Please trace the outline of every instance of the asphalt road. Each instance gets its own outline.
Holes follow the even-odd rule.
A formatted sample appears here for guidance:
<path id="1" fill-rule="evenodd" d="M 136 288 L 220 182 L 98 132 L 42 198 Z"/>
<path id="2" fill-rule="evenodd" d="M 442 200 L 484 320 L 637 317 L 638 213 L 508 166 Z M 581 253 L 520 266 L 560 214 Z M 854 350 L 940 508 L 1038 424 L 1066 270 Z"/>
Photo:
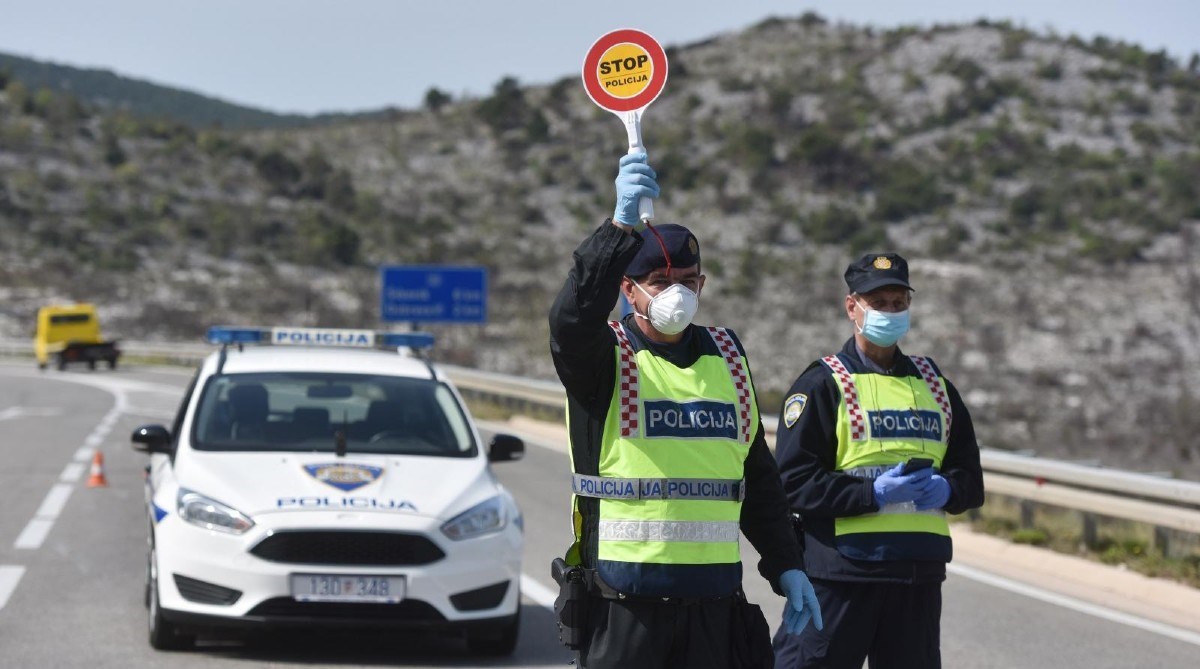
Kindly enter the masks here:
<path id="1" fill-rule="evenodd" d="M 168 653 L 153 651 L 146 642 L 146 616 L 142 601 L 146 542 L 142 474 L 147 457 L 132 451 L 127 436 L 144 422 L 169 424 L 189 374 L 160 368 L 54 372 L 38 372 L 31 361 L 0 362 L 0 645 L 0 667 L 26 668 L 255 667 L 463 667 L 496 666 L 527 667 L 567 666 L 572 657 L 557 644 L 548 605 L 551 585 L 547 565 L 570 541 L 565 491 L 569 482 L 563 445 L 530 438 L 525 460 L 496 465 L 496 473 L 515 494 L 526 516 L 525 604 L 521 637 L 514 657 L 485 663 L 468 655 L 464 644 L 455 638 L 337 634 L 273 635 L 254 639 L 205 638 L 196 650 Z M 1199 646 L 1034 599 L 953 574 L 944 586 L 943 666 L 963 669 L 1051 667 L 1065 669 L 1196 667 L 1200 659 Z M 753 568 L 756 558 L 748 546 L 746 588 L 751 598 L 761 603 L 773 626 L 783 605 Z M 85 485 L 94 448 L 104 453 L 108 487 L 90 488 Z"/>

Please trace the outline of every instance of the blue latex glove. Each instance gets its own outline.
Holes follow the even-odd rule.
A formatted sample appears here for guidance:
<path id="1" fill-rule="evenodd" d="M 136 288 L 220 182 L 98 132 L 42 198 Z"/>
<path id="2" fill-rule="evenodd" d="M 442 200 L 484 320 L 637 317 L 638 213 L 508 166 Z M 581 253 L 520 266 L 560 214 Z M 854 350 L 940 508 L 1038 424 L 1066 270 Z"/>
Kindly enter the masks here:
<path id="1" fill-rule="evenodd" d="M 641 197 L 655 198 L 659 195 L 660 189 L 656 181 L 656 173 L 647 163 L 647 153 L 628 154 L 621 158 L 619 171 L 615 180 L 617 199 L 613 219 L 626 225 L 633 226 L 641 225 L 637 205 Z"/>
<path id="2" fill-rule="evenodd" d="M 924 486 L 933 474 L 933 468 L 926 468 L 907 474 L 902 473 L 904 464 L 900 463 L 873 480 L 873 486 L 876 502 L 880 507 L 890 504 L 913 501 L 924 492 Z"/>
<path id="3" fill-rule="evenodd" d="M 948 501 L 951 491 L 950 485 L 946 479 L 939 474 L 934 473 L 923 485 L 922 492 L 914 501 L 918 510 L 942 509 Z"/>
<path id="4" fill-rule="evenodd" d="M 823 630 L 823 621 L 818 600 L 812 585 L 803 571 L 796 569 L 792 569 L 784 572 L 780 577 L 781 588 L 786 595 L 787 601 L 783 614 L 783 627 L 788 634 L 800 634 L 811 619 L 817 630 Z"/>

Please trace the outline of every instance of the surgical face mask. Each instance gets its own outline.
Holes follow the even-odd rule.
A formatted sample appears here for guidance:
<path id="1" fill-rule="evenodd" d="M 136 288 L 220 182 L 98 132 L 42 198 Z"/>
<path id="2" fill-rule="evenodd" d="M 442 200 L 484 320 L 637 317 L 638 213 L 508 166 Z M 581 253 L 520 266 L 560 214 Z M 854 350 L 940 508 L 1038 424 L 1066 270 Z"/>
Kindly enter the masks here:
<path id="1" fill-rule="evenodd" d="M 910 319 L 909 310 L 898 312 L 884 312 L 871 309 L 856 300 L 856 303 L 864 313 L 863 325 L 860 327 L 856 325 L 857 330 L 870 342 L 883 347 L 888 347 L 897 343 L 910 328 Z"/>
<path id="2" fill-rule="evenodd" d="M 673 284 L 656 295 L 652 296 L 635 281 L 635 286 L 650 298 L 646 316 L 635 312 L 636 316 L 647 319 L 656 331 L 669 335 L 674 335 L 683 331 L 691 322 L 698 308 L 698 294 L 681 284 Z"/>

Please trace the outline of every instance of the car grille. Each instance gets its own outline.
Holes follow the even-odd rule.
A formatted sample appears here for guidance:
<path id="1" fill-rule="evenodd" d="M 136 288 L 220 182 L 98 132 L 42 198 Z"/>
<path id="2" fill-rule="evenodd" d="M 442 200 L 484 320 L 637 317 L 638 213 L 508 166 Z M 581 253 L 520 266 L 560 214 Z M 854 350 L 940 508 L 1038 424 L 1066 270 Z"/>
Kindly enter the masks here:
<path id="1" fill-rule="evenodd" d="M 197 603 L 219 605 L 231 605 L 239 599 L 242 593 L 239 591 L 174 573 L 174 581 L 181 596 L 186 600 Z"/>
<path id="2" fill-rule="evenodd" d="M 290 531 L 276 533 L 264 539 L 249 551 L 259 558 L 276 562 L 304 564 L 386 566 L 405 566 L 429 564 L 445 557 L 443 551 L 423 535 L 390 532 L 327 531 Z"/>
<path id="3" fill-rule="evenodd" d="M 431 604 L 418 600 L 405 600 L 394 604 L 372 603 L 314 602 L 304 602 L 285 597 L 265 600 L 246 614 L 251 617 L 258 616 L 279 619 L 321 619 L 405 621 L 435 623 L 445 622 L 445 618 Z"/>

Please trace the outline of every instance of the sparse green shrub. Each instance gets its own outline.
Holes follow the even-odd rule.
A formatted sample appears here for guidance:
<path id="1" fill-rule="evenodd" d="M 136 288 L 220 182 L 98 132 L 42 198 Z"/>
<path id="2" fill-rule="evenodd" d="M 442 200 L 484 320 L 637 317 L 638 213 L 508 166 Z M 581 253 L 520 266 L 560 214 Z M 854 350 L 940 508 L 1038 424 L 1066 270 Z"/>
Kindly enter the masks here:
<path id="1" fill-rule="evenodd" d="M 1139 115 L 1143 115 L 1148 114 L 1151 110 L 1151 105 L 1149 100 L 1138 96 L 1130 90 L 1125 88 L 1120 88 L 1114 94 L 1114 99 L 1125 107 L 1131 113 Z"/>
<path id="2" fill-rule="evenodd" d="M 525 126 L 526 134 L 528 141 L 532 143 L 539 143 L 544 142 L 550 138 L 550 125 L 544 114 L 539 110 L 535 109 L 530 113 L 529 118 Z"/>
<path id="3" fill-rule="evenodd" d="M 424 100 L 424 105 L 426 109 L 435 113 L 441 110 L 446 105 L 452 101 L 451 96 L 435 87 L 431 87 L 426 93 Z"/>
<path id="4" fill-rule="evenodd" d="M 835 244 L 844 242 L 854 237 L 862 232 L 866 226 L 865 220 L 852 208 L 837 204 L 833 204 L 807 217 L 801 218 L 798 222 L 805 237 L 815 243 Z"/>
<path id="5" fill-rule="evenodd" d="M 802 26 L 806 28 L 811 28 L 815 26 L 822 26 L 827 24 L 827 20 L 816 12 L 811 11 L 807 11 L 803 14 L 802 14 L 799 20 Z"/>
<path id="6" fill-rule="evenodd" d="M 1045 545 L 1048 541 L 1047 533 L 1044 530 L 1036 528 L 1023 528 L 1014 531 L 1011 538 L 1014 543 L 1041 546 Z"/>
<path id="7" fill-rule="evenodd" d="M 123 150 L 118 139 L 115 135 L 106 133 L 103 137 L 102 142 L 102 150 L 105 162 L 111 167 L 117 167 L 125 163 L 127 159 L 127 155 Z"/>
<path id="8" fill-rule="evenodd" d="M 1009 30 L 1004 32 L 1002 39 L 1001 54 L 1001 58 L 1007 61 L 1018 60 L 1023 56 L 1024 48 L 1024 44 L 1028 41 L 1029 35 L 1025 31 Z"/>
<path id="9" fill-rule="evenodd" d="M 949 196 L 940 189 L 938 178 L 933 174 L 925 172 L 916 164 L 905 161 L 897 161 L 887 165 L 878 172 L 877 179 L 878 188 L 875 210 L 876 216 L 885 221 L 897 221 L 913 215 L 929 212 L 950 200 Z"/>
<path id="10" fill-rule="evenodd" d="M 1036 71 L 1036 75 L 1043 79 L 1055 81 L 1060 80 L 1063 74 L 1062 64 L 1056 60 L 1038 64 Z"/>
<path id="11" fill-rule="evenodd" d="M 276 193 L 287 193 L 300 179 L 303 173 L 300 166 L 294 161 L 278 149 L 270 149 L 255 160 L 255 167 L 259 175 L 270 185 Z"/>
<path id="12" fill-rule="evenodd" d="M 1153 127 L 1141 121 L 1138 121 L 1131 124 L 1130 129 L 1131 135 L 1136 141 L 1144 146 L 1151 148 L 1158 148 L 1161 144 L 1161 138 L 1159 132 Z"/>
<path id="13" fill-rule="evenodd" d="M 855 149 L 845 146 L 845 135 L 828 124 L 818 123 L 805 128 L 800 134 L 790 157 L 811 164 L 814 169 L 817 182 L 820 186 L 830 187 L 841 185 L 856 187 L 863 183 L 867 172 L 864 159 Z"/>
<path id="14" fill-rule="evenodd" d="M 723 154 L 740 165 L 753 172 L 758 172 L 776 163 L 774 154 L 775 136 L 771 131 L 765 128 L 750 125 L 746 125 L 733 132 L 727 137 Z"/>
<path id="15" fill-rule="evenodd" d="M 935 235 L 930 242 L 928 251 L 932 257 L 944 258 L 952 256 L 958 252 L 961 247 L 970 237 L 969 232 L 962 224 L 947 222 L 940 233 Z"/>
<path id="16" fill-rule="evenodd" d="M 512 77 L 505 77 L 496 84 L 491 96 L 479 102 L 476 108 L 477 116 L 498 133 L 523 127 L 528 107 L 518 80 Z"/>

